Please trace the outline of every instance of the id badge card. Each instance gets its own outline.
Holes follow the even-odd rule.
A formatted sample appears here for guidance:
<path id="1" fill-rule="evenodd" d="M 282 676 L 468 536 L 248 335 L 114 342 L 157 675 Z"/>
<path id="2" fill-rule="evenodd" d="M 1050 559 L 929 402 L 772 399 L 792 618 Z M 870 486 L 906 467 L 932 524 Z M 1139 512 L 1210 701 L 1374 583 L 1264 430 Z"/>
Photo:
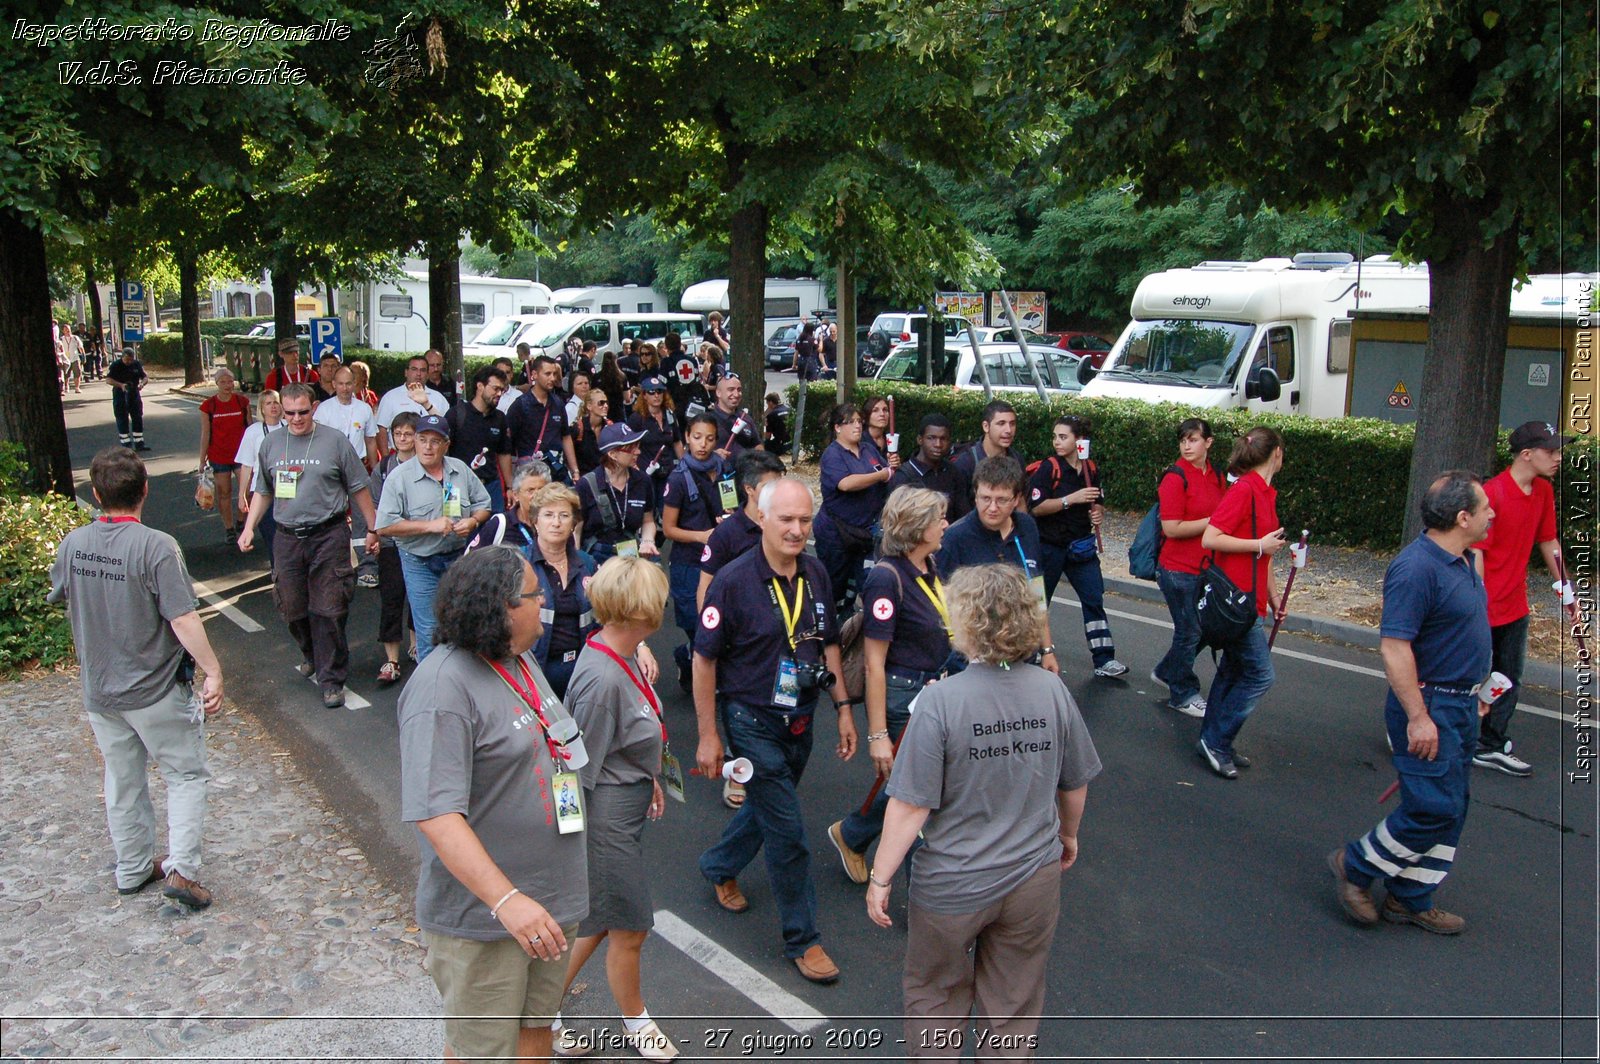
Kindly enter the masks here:
<path id="1" fill-rule="evenodd" d="M 617 556 L 626 558 L 639 557 L 639 548 L 638 541 L 633 539 L 618 541 L 615 545 L 615 551 Z"/>
<path id="2" fill-rule="evenodd" d="M 302 471 L 298 468 L 276 470 L 274 497 L 278 499 L 296 499 L 298 481 Z"/>
<path id="3" fill-rule="evenodd" d="M 791 659 L 784 659 L 780 661 L 772 697 L 772 705 L 782 708 L 797 708 L 799 700 L 800 691 L 795 660 Z"/>
<path id="4" fill-rule="evenodd" d="M 553 784 L 558 832 L 564 835 L 583 831 L 585 826 L 582 793 L 578 774 L 573 772 L 559 772 L 555 774 Z"/>
<path id="5" fill-rule="evenodd" d="M 454 491 L 452 487 L 447 485 L 445 490 L 443 506 L 443 516 L 450 518 L 460 518 L 462 514 L 462 507 L 459 495 Z"/>
<path id="6" fill-rule="evenodd" d="M 734 479 L 725 477 L 719 480 L 718 486 L 721 505 L 724 511 L 731 512 L 738 508 L 738 499 L 736 485 Z"/>
<path id="7" fill-rule="evenodd" d="M 677 802 L 682 803 L 686 802 L 684 777 L 680 761 L 671 752 L 669 747 L 664 745 L 661 762 L 660 782 L 666 794 Z"/>
<path id="8" fill-rule="evenodd" d="M 1048 606 L 1045 596 L 1045 583 L 1043 575 L 1031 577 L 1029 581 L 1030 587 L 1041 602 Z"/>

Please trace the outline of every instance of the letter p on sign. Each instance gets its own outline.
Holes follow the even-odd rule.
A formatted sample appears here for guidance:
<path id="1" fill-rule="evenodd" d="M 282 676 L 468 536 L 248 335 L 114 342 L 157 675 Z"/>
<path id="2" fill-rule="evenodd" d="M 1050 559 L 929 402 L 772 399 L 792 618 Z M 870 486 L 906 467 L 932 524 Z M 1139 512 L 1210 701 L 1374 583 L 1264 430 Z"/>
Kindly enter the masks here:
<path id="1" fill-rule="evenodd" d="M 314 361 L 318 361 L 330 353 L 342 359 L 341 320 L 337 317 L 327 317 L 310 319 L 312 357 Z"/>

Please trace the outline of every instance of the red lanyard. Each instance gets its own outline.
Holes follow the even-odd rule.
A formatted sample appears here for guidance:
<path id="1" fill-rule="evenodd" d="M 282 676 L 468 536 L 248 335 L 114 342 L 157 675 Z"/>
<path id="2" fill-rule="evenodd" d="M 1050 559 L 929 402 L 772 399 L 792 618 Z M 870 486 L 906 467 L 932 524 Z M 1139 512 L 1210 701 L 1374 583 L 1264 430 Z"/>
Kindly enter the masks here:
<path id="1" fill-rule="evenodd" d="M 119 516 L 101 516 L 97 518 L 98 521 L 111 524 L 130 523 L 140 523 L 139 518 L 127 515 Z"/>
<path id="2" fill-rule="evenodd" d="M 643 695 L 656 717 L 661 727 L 663 742 L 667 741 L 667 733 L 659 701 L 653 690 L 637 676 L 622 657 L 596 637 L 592 636 L 587 640 L 587 646 L 601 652 L 615 662 L 625 673 Z"/>
<path id="3" fill-rule="evenodd" d="M 563 765 L 567 755 L 550 735 L 550 727 L 542 712 L 540 695 L 530 669 L 524 660 L 519 657 L 517 662 L 526 687 L 520 686 L 510 673 L 498 662 L 487 658 L 483 658 L 496 673 L 531 709 L 543 732 L 553 763 L 559 768 Z"/>

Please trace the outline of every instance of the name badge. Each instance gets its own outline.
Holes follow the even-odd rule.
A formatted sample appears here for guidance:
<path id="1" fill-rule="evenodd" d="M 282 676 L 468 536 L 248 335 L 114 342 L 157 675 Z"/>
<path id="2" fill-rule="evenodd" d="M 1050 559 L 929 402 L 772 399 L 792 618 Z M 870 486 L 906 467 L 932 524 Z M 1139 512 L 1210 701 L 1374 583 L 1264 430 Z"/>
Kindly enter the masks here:
<path id="1" fill-rule="evenodd" d="M 579 652 L 576 650 L 572 650 L 564 653 L 562 657 L 562 663 L 570 663 L 575 661 Z"/>
<path id="2" fill-rule="evenodd" d="M 734 478 L 726 477 L 719 480 L 718 486 L 721 504 L 725 511 L 732 511 L 737 509 L 738 503 L 737 490 Z"/>
<path id="3" fill-rule="evenodd" d="M 301 476 L 301 471 L 298 467 L 290 469 L 281 469 L 276 472 L 274 492 L 274 497 L 280 499 L 296 499 L 298 481 Z"/>
<path id="4" fill-rule="evenodd" d="M 795 660 L 791 659 L 784 659 L 780 661 L 771 700 L 773 705 L 782 708 L 794 708 L 798 706 L 800 691 Z"/>
<path id="5" fill-rule="evenodd" d="M 1031 577 L 1029 581 L 1030 586 L 1038 597 L 1040 601 L 1048 607 L 1048 602 L 1045 596 L 1045 583 L 1043 575 Z"/>
<path id="6" fill-rule="evenodd" d="M 660 781 L 666 794 L 681 804 L 686 801 L 684 777 L 680 761 L 671 752 L 669 747 L 664 745 L 661 764 Z"/>
<path id="7" fill-rule="evenodd" d="M 563 835 L 575 833 L 583 831 L 585 826 L 582 793 L 578 775 L 573 772 L 559 772 L 554 775 L 553 786 L 558 832 Z"/>
<path id="8" fill-rule="evenodd" d="M 639 548 L 638 541 L 631 539 L 619 541 L 615 545 L 615 551 L 617 556 L 626 558 L 639 556 Z"/>

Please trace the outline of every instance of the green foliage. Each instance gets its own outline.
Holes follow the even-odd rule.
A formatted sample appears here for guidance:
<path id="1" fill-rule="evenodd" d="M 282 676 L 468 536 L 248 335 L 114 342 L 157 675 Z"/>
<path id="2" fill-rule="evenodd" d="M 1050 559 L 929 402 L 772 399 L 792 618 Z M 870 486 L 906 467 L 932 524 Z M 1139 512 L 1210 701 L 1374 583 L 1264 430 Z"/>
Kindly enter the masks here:
<path id="1" fill-rule="evenodd" d="M 184 363 L 183 333 L 173 332 L 147 334 L 146 338 L 139 346 L 139 356 L 141 361 L 147 366 L 182 367 Z"/>
<path id="2" fill-rule="evenodd" d="M 386 349 L 382 350 L 347 345 L 344 349 L 345 361 L 361 361 L 371 369 L 371 381 L 369 386 L 381 396 L 385 392 L 404 383 L 404 370 L 410 358 L 424 352 L 400 352 Z M 488 356 L 470 356 L 465 359 L 465 377 L 469 383 L 474 372 L 493 363 L 493 358 Z"/>
<path id="3" fill-rule="evenodd" d="M 62 538 L 70 531 L 86 522 L 88 515 L 71 500 L 55 495 L 35 496 L 22 494 L 21 486 L 26 482 L 24 450 L 14 443 L 0 443 L 0 676 L 14 675 L 19 669 L 32 666 L 53 667 L 73 659 L 72 634 L 64 610 L 45 601 L 50 589 L 49 571 Z"/>

